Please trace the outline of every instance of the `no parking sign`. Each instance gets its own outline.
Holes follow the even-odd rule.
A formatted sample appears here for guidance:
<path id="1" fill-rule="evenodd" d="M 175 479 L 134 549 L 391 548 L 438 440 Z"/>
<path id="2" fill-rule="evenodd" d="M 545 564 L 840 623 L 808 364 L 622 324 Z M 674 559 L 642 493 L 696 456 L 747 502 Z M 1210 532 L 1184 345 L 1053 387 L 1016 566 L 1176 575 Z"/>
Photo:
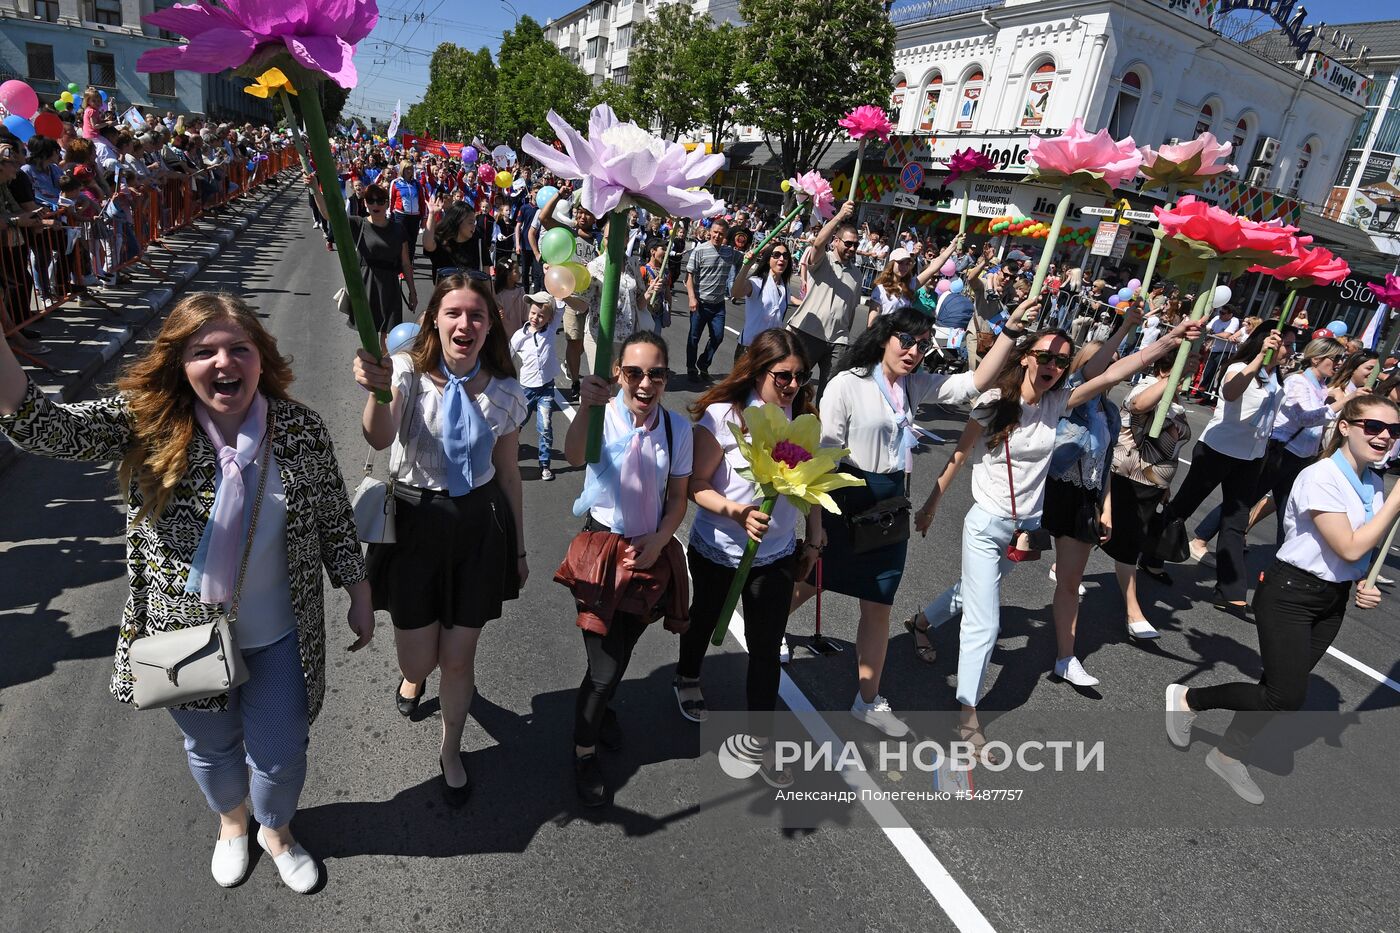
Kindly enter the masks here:
<path id="1" fill-rule="evenodd" d="M 900 185 L 906 191 L 912 193 L 917 191 L 922 187 L 925 175 L 923 167 L 914 161 L 904 164 L 900 174 Z"/>

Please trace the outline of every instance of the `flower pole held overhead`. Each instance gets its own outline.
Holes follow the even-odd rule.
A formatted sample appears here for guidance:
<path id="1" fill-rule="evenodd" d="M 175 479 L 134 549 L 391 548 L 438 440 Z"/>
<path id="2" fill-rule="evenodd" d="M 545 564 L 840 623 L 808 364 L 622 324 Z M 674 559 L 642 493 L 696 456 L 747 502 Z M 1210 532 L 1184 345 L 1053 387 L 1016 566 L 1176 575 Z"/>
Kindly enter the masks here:
<path id="1" fill-rule="evenodd" d="M 1381 316 L 1378 327 L 1383 331 L 1388 321 L 1388 308 L 1400 306 L 1400 276 L 1393 274 L 1386 274 L 1384 283 L 1368 283 L 1368 287 L 1377 297 L 1380 303 L 1378 312 Z M 1366 389 L 1370 389 L 1374 387 L 1387 358 L 1394 353 L 1400 341 L 1400 323 L 1392 327 L 1393 331 L 1383 351 L 1378 358 L 1378 364 L 1368 378 Z"/>
<path id="2" fill-rule="evenodd" d="M 1322 247 L 1307 249 L 1305 244 L 1312 241 L 1310 237 L 1300 237 L 1289 261 L 1283 265 L 1272 268 L 1255 266 L 1246 271 L 1264 274 L 1282 281 L 1288 293 L 1276 329 L 1280 333 L 1291 323 L 1294 307 L 1300 290 L 1305 287 L 1338 283 L 1350 274 L 1349 264 Z M 1265 354 L 1264 365 L 1272 364 L 1273 352 L 1269 351 Z"/>
<path id="3" fill-rule="evenodd" d="M 855 108 L 837 123 L 846 130 L 849 137 L 858 142 L 857 153 L 852 175 L 849 200 L 855 201 L 857 197 L 857 188 L 862 168 L 863 158 L 867 141 L 872 137 L 887 142 L 895 127 L 888 119 L 886 112 L 880 107 L 872 105 L 862 105 Z"/>
<path id="4" fill-rule="evenodd" d="M 249 95 L 264 99 L 276 94 L 282 106 L 292 140 L 299 156 L 304 174 L 311 174 L 312 170 L 305 146 L 299 130 L 299 125 L 291 105 L 290 96 L 297 96 L 297 91 L 290 81 L 279 68 L 273 67 L 259 75 L 252 84 L 242 89 Z"/>
<path id="5" fill-rule="evenodd" d="M 796 203 L 792 209 L 760 242 L 745 254 L 744 261 L 749 262 L 756 256 L 794 220 L 800 212 L 810 207 L 817 219 L 826 220 L 834 213 L 834 197 L 831 186 L 818 172 L 813 171 L 782 181 L 782 191 L 794 193 Z"/>
<path id="6" fill-rule="evenodd" d="M 1169 209 L 1175 204 L 1178 192 L 1183 188 L 1193 188 L 1209 178 L 1228 172 L 1235 173 L 1238 169 L 1226 161 L 1233 150 L 1233 144 L 1218 141 L 1211 132 L 1204 132 L 1195 139 L 1182 143 L 1165 145 L 1156 150 L 1141 146 L 1140 151 L 1143 158 L 1140 170 L 1144 178 L 1141 190 L 1145 191 L 1157 188 L 1165 188 L 1164 207 Z M 1154 239 L 1140 288 L 1143 295 L 1149 291 L 1162 249 L 1162 239 Z"/>
<path id="7" fill-rule="evenodd" d="M 779 406 L 766 403 L 748 407 L 742 415 L 743 425 L 730 423 L 730 428 L 748 465 L 737 472 L 757 486 L 763 497 L 761 512 L 770 516 L 782 495 L 805 516 L 814 504 L 833 514 L 840 514 L 839 508 L 828 493 L 839 488 L 865 485 L 865 480 L 836 471 L 840 462 L 850 450 L 820 447 L 821 426 L 818 417 L 808 413 L 790 421 Z M 713 646 L 721 645 L 757 553 L 759 542 L 750 537 L 719 613 L 712 639 Z"/>
<path id="8" fill-rule="evenodd" d="M 973 181 L 989 172 L 994 166 L 992 160 L 979 151 L 969 147 L 954 153 L 948 160 L 948 174 L 944 182 L 945 186 L 959 180 L 964 180 L 963 192 L 964 196 L 960 211 L 958 234 L 965 235 Z"/>
<path id="9" fill-rule="evenodd" d="M 1143 158 L 1130 137 L 1115 142 L 1105 129 L 1091 135 L 1084 131 L 1082 119 L 1076 118 L 1061 136 L 1048 138 L 1032 135 L 1029 144 L 1029 160 L 1034 165 L 1036 176 L 1043 182 L 1059 182 L 1060 190 L 1056 209 L 1038 263 L 1030 294 L 1034 298 L 1041 294 L 1058 239 L 1075 190 L 1081 188 L 1095 188 L 1106 194 L 1133 178 L 1138 172 Z"/>
<path id="10" fill-rule="evenodd" d="M 698 187 L 725 164 L 723 154 L 706 155 L 700 148 L 687 153 L 682 145 L 657 138 L 634 123 L 619 121 L 610 107 L 602 103 L 591 111 L 587 139 L 551 110 L 546 118 L 564 145 L 564 154 L 529 133 L 522 140 L 523 151 L 562 178 L 583 179 L 578 203 L 597 217 L 607 216 L 608 241 L 599 309 L 599 337 L 593 372 L 606 380 L 610 375 L 615 314 L 627 238 L 626 213 L 635 205 L 654 213 L 697 219 L 721 212 L 725 205 Z M 590 411 L 586 460 L 597 464 L 602 450 L 603 408 Z"/>

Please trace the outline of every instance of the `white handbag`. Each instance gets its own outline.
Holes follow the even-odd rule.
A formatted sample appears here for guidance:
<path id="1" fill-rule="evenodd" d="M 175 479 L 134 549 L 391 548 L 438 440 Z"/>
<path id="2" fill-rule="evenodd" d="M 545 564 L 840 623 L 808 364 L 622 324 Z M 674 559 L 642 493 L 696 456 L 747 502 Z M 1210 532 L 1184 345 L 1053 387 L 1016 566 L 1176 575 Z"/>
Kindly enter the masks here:
<path id="1" fill-rule="evenodd" d="M 128 650 L 133 678 L 133 705 L 140 710 L 169 707 L 225 694 L 248 680 L 248 673 L 234 633 L 237 611 L 268 475 L 274 467 L 269 456 L 271 428 L 270 423 L 265 433 L 259 482 L 237 580 L 227 610 L 220 609 L 218 617 L 212 622 L 171 631 L 154 633 L 134 640 Z"/>
<path id="2" fill-rule="evenodd" d="M 394 489 L 400 464 L 396 465 L 391 447 L 388 481 L 381 481 L 373 476 L 374 449 L 370 448 L 365 463 L 362 478 L 351 498 L 353 514 L 360 542 L 376 544 L 396 544 L 395 523 L 395 502 Z M 406 439 L 408 419 L 415 401 L 420 378 L 414 378 L 402 411 L 397 434 L 399 448 L 406 452 L 407 443 Z"/>

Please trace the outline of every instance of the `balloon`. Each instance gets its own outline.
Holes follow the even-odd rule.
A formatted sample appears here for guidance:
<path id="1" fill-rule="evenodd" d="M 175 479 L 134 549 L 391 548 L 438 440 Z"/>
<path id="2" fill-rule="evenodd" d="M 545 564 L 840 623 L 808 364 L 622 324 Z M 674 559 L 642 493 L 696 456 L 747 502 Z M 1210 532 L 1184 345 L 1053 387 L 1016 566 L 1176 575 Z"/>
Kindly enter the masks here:
<path id="1" fill-rule="evenodd" d="M 556 227 L 545 231 L 539 238 L 540 254 L 543 261 L 555 265 L 567 262 L 573 257 L 576 245 L 575 237 L 570 231 L 562 227 Z"/>
<path id="2" fill-rule="evenodd" d="M 950 281 L 947 279 L 940 279 L 935 286 L 935 292 L 940 295 L 949 291 L 950 287 Z"/>
<path id="3" fill-rule="evenodd" d="M 38 109 L 38 96 L 27 83 L 13 78 L 0 84 L 0 102 L 11 115 L 15 115 L 26 119 L 31 118 Z"/>
<path id="4" fill-rule="evenodd" d="M 37 115 L 33 120 L 35 133 L 41 136 L 57 140 L 62 133 L 63 122 L 56 114 L 45 112 Z"/>
<path id="5" fill-rule="evenodd" d="M 1112 307 L 1117 307 L 1123 300 L 1117 294 L 1113 294 L 1108 298 L 1106 303 Z"/>
<path id="6" fill-rule="evenodd" d="M 558 188 L 551 185 L 547 185 L 542 188 L 537 195 L 536 200 L 536 205 L 539 210 L 543 210 L 546 206 L 559 192 Z"/>
<path id="7" fill-rule="evenodd" d="M 791 182 L 787 179 L 783 179 L 780 183 L 780 188 L 782 192 L 786 193 L 790 190 L 791 186 Z"/>
<path id="8" fill-rule="evenodd" d="M 483 164 L 478 168 L 477 177 L 479 183 L 483 183 L 488 185 L 493 183 L 495 178 L 496 172 L 493 166 L 489 164 Z"/>
<path id="9" fill-rule="evenodd" d="M 1345 337 L 1349 330 L 1348 326 L 1344 321 L 1338 320 L 1326 325 L 1326 329 L 1330 330 L 1333 336 L 1339 338 Z"/>
<path id="10" fill-rule="evenodd" d="M 468 145 L 462 149 L 461 156 L 462 163 L 474 163 L 478 161 L 479 155 L 477 149 L 473 146 Z"/>
<path id="11" fill-rule="evenodd" d="M 1213 308 L 1218 309 L 1229 303 L 1232 297 L 1232 290 L 1227 286 L 1221 285 L 1216 287 L 1213 298 L 1212 304 Z"/>
<path id="12" fill-rule="evenodd" d="M 574 274 L 574 289 L 575 293 L 581 293 L 587 290 L 592 283 L 592 278 L 590 273 L 586 266 L 576 261 L 570 261 L 563 264 L 563 267 L 568 269 Z"/>
<path id="13" fill-rule="evenodd" d="M 1131 299 L 1133 295 L 1133 288 L 1123 287 L 1117 293 L 1117 297 L 1122 301 L 1127 301 Z"/>
<path id="14" fill-rule="evenodd" d="M 1128 283 L 1128 288 L 1135 291 L 1143 285 L 1142 280 L 1138 278 L 1131 278 Z"/>
<path id="15" fill-rule="evenodd" d="M 22 143 L 26 143 L 35 134 L 35 128 L 29 120 L 14 114 L 4 117 L 3 126 Z"/>
<path id="16" fill-rule="evenodd" d="M 406 348 L 414 342 L 420 329 L 418 323 L 406 322 L 398 325 L 389 332 L 386 343 L 387 354 L 394 354 Z"/>
<path id="17" fill-rule="evenodd" d="M 956 274 L 957 269 L 954 260 L 950 259 L 944 263 L 940 270 L 940 275 L 947 277 L 951 277 Z"/>
<path id="18" fill-rule="evenodd" d="M 544 279 L 545 289 L 554 297 L 562 300 L 574 293 L 575 280 L 574 275 L 570 268 L 562 265 L 553 265 L 545 272 Z"/>
<path id="19" fill-rule="evenodd" d="M 99 95 L 102 103 L 106 105 L 108 98 L 107 92 L 99 89 Z"/>
<path id="20" fill-rule="evenodd" d="M 1325 328 L 1319 328 L 1313 332 L 1312 337 L 1315 339 L 1330 338 L 1334 336 L 1333 332 Z"/>
<path id="21" fill-rule="evenodd" d="M 961 278 L 955 278 L 950 281 L 949 290 L 952 294 L 959 294 L 963 292 L 965 288 L 965 284 Z"/>
<path id="22" fill-rule="evenodd" d="M 494 181 L 497 186 L 503 189 L 509 189 L 514 179 L 511 172 L 503 170 L 495 174 Z"/>
<path id="23" fill-rule="evenodd" d="M 80 86 L 76 83 L 69 83 L 65 91 L 71 95 L 76 95 L 80 93 Z"/>

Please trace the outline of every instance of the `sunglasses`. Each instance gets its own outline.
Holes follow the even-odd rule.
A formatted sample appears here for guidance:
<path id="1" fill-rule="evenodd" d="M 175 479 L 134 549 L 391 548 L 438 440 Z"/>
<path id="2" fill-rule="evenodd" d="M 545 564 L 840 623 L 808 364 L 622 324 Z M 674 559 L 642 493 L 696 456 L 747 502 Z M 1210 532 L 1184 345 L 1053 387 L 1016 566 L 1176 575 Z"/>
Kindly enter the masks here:
<path id="1" fill-rule="evenodd" d="M 1052 364 L 1063 371 L 1070 366 L 1072 359 L 1069 355 L 1063 354 L 1056 354 L 1049 351 L 1036 351 L 1030 354 L 1037 364 L 1043 366 Z"/>
<path id="2" fill-rule="evenodd" d="M 1392 439 L 1400 439 L 1400 423 L 1387 422 L 1377 419 L 1349 419 L 1348 423 L 1360 427 L 1364 435 L 1369 438 L 1377 437 L 1384 432 Z"/>
<path id="3" fill-rule="evenodd" d="M 849 249 L 853 249 L 858 248 L 859 240 L 842 240 L 837 242 L 841 245 Z"/>
<path id="4" fill-rule="evenodd" d="M 385 207 L 389 204 L 387 200 L 366 199 L 365 203 L 367 207 Z"/>
<path id="5" fill-rule="evenodd" d="M 813 376 L 809 370 L 799 370 L 795 372 L 786 370 L 769 370 L 768 373 L 779 388 L 786 388 L 795 381 L 798 388 L 807 385 Z"/>
<path id="6" fill-rule="evenodd" d="M 653 383 L 663 383 L 667 381 L 670 372 L 664 367 L 655 367 L 647 369 L 634 366 L 623 366 L 619 368 L 623 379 L 630 385 L 639 385 L 645 375 Z"/>
<path id="7" fill-rule="evenodd" d="M 928 337 L 919 338 L 905 332 L 899 332 L 894 335 L 903 350 L 908 350 L 912 348 L 917 348 L 918 352 L 925 355 L 933 347 L 934 343 L 932 339 Z"/>
<path id="8" fill-rule="evenodd" d="M 774 252 L 771 254 L 771 258 L 776 259 L 783 259 L 785 260 L 790 258 L 790 254 L 786 252 Z"/>

